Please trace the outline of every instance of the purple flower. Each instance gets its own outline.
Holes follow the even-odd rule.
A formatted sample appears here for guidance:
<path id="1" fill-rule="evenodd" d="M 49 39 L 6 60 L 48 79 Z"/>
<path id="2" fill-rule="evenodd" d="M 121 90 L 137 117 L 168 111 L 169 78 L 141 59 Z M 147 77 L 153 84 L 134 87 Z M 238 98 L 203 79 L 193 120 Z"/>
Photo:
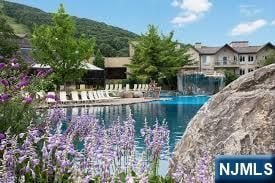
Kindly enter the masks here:
<path id="1" fill-rule="evenodd" d="M 5 139 L 5 134 L 4 133 L 0 133 L 0 143 L 1 141 L 1 140 Z"/>
<path id="2" fill-rule="evenodd" d="M 55 95 L 51 94 L 49 94 L 48 93 L 47 98 L 54 99 L 56 98 Z"/>
<path id="3" fill-rule="evenodd" d="M 32 103 L 33 99 L 30 97 L 24 97 L 23 103 L 29 104 Z"/>
<path id="4" fill-rule="evenodd" d="M 0 70 L 2 70 L 5 66 L 5 64 L 4 63 L 0 63 Z"/>
<path id="5" fill-rule="evenodd" d="M 15 58 L 13 58 L 9 61 L 14 64 L 17 63 L 17 59 Z"/>
<path id="6" fill-rule="evenodd" d="M 13 63 L 11 64 L 14 69 L 19 69 L 20 67 L 19 63 Z"/>
<path id="7" fill-rule="evenodd" d="M 0 102 L 4 102 L 8 101 L 11 97 L 11 95 L 9 94 L 4 94 L 0 95 Z"/>
<path id="8" fill-rule="evenodd" d="M 208 176 L 207 172 L 208 174 L 209 157 L 207 153 L 208 152 L 204 152 L 203 156 L 200 163 L 197 172 L 198 170 L 197 176 L 198 180 L 203 183 L 205 183 L 209 182 L 208 179 L 207 174 Z"/>
<path id="9" fill-rule="evenodd" d="M 45 73 L 43 70 L 39 70 L 36 76 L 39 77 L 44 77 L 44 73 Z"/>
<path id="10" fill-rule="evenodd" d="M 13 76 L 12 75 L 9 79 L 10 81 L 14 81 L 16 78 Z"/>
<path id="11" fill-rule="evenodd" d="M 10 84 L 9 83 L 6 79 L 2 79 L 1 82 L 2 85 L 6 87 Z"/>
<path id="12" fill-rule="evenodd" d="M 19 82 L 16 86 L 18 88 L 22 88 L 26 86 L 28 86 L 29 82 L 25 81 L 23 81 Z"/>
<path id="13" fill-rule="evenodd" d="M 52 72 L 53 72 L 53 69 L 51 68 L 46 70 L 44 69 L 39 70 L 36 76 L 42 78 L 46 77 L 48 75 Z"/>
<path id="14" fill-rule="evenodd" d="M 65 119 L 65 114 L 63 109 L 59 108 L 54 108 L 50 110 L 48 116 L 49 120 L 54 123 L 58 123 Z"/>

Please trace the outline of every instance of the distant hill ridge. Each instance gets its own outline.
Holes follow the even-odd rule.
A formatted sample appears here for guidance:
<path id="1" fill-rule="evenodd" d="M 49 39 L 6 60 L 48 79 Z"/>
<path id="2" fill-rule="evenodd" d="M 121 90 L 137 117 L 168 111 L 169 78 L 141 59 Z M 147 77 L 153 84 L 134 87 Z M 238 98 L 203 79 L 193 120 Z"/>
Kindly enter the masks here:
<path id="1" fill-rule="evenodd" d="M 79 18 L 72 16 L 75 21 L 77 29 L 77 36 L 84 34 L 87 36 L 96 38 L 97 45 L 101 51 L 103 55 L 107 57 L 124 56 L 128 56 L 129 52 L 129 41 L 135 39 L 138 35 L 132 32 L 100 22 L 84 18 Z M 16 33 L 30 33 L 32 30 L 34 25 L 50 24 L 51 20 L 51 13 L 47 13 L 39 9 L 24 5 L 12 2 L 4 1 L 2 7 L 3 12 L 14 29 Z"/>

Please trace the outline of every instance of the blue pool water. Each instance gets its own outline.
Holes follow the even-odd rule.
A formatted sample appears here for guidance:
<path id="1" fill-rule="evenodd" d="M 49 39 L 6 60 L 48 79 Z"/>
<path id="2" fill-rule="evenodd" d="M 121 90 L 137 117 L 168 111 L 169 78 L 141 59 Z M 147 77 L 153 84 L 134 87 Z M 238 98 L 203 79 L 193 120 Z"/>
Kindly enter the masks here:
<path id="1" fill-rule="evenodd" d="M 111 124 L 112 121 L 116 120 L 119 116 L 121 120 L 125 120 L 131 112 L 135 121 L 136 138 L 137 144 L 137 149 L 143 149 L 144 145 L 143 140 L 141 137 L 140 130 L 144 125 L 144 119 L 147 118 L 148 125 L 152 126 L 157 119 L 160 123 L 164 120 L 166 120 L 170 131 L 169 142 L 169 148 L 171 152 L 174 150 L 176 144 L 181 138 L 188 124 L 188 123 L 201 107 L 204 103 L 208 101 L 209 97 L 207 96 L 179 96 L 175 97 L 169 97 L 170 100 L 156 101 L 152 102 L 135 104 L 119 106 L 112 106 L 80 108 L 71 108 L 67 109 L 67 116 L 84 114 L 88 114 L 96 116 L 99 119 L 107 126 Z M 164 174 L 167 169 L 168 165 L 168 161 L 164 160 L 160 162 L 161 168 L 160 173 Z"/>

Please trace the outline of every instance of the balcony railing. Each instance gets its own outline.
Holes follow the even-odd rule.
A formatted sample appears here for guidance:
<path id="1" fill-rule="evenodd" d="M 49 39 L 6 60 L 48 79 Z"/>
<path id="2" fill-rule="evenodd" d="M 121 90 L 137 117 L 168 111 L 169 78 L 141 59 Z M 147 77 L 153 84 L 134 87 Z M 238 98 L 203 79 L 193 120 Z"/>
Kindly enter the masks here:
<path id="1" fill-rule="evenodd" d="M 218 60 L 215 62 L 215 66 L 237 66 L 239 64 L 238 61 L 234 60 Z"/>

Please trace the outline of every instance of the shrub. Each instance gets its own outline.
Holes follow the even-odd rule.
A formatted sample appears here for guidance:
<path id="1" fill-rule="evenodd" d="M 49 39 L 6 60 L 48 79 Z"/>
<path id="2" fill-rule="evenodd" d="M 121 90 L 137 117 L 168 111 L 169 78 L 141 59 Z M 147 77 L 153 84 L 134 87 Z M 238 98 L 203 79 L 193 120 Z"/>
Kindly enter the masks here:
<path id="1" fill-rule="evenodd" d="M 7 63 L 0 63 L 0 122 L 0 131 L 4 132 L 10 127 L 11 133 L 19 133 L 25 130 L 31 121 L 35 118 L 36 112 L 34 108 L 38 101 L 35 98 L 35 91 L 38 91 L 39 87 L 43 81 L 40 79 L 45 77 L 52 71 L 48 70 L 42 70 L 37 73 L 37 75 L 33 76 L 28 75 L 29 71 L 27 67 L 23 66 L 25 65 L 15 58 L 13 58 Z"/>
<path id="2" fill-rule="evenodd" d="M 228 85 L 229 84 L 238 78 L 238 76 L 234 73 L 231 71 L 224 70 L 226 71 L 224 71 L 225 79 L 225 85 Z"/>

